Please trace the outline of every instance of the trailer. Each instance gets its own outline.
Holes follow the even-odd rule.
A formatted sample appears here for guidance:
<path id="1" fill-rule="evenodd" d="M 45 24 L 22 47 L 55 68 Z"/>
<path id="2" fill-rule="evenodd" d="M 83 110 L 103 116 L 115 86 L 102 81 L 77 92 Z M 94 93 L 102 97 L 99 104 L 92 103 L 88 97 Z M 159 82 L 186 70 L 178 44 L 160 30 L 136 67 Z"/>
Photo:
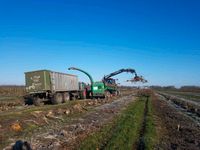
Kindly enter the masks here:
<path id="1" fill-rule="evenodd" d="M 25 72 L 26 86 L 26 92 L 28 93 L 27 98 L 32 100 L 33 104 L 37 105 L 41 105 L 45 102 L 51 102 L 52 104 L 56 104 L 63 103 L 70 100 L 70 99 L 85 98 L 85 87 L 84 89 L 85 84 L 83 83 L 79 83 L 78 81 L 78 77 L 75 75 L 68 74 L 46 70 L 36 70 L 38 71 Z"/>

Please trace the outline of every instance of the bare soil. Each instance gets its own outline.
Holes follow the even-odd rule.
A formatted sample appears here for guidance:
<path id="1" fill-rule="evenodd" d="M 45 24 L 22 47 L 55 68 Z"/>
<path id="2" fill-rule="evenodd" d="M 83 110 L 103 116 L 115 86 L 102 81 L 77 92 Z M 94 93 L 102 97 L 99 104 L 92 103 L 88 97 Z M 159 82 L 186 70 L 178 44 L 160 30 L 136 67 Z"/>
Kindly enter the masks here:
<path id="1" fill-rule="evenodd" d="M 130 95 L 119 98 L 116 100 L 104 101 L 106 100 L 97 100 L 81 101 L 71 105 L 63 107 L 60 106 L 51 108 L 51 106 L 46 110 L 36 110 L 32 111 L 30 107 L 30 112 L 26 109 L 15 113 L 19 114 L 17 115 L 12 113 L 4 114 L 0 117 L 3 118 L 0 122 L 2 127 L 0 136 L 2 143 L 0 144 L 5 145 L 6 149 L 10 149 L 14 143 L 18 140 L 28 141 L 33 149 L 55 149 L 74 149 L 77 144 L 83 139 L 88 136 L 92 132 L 98 130 L 101 126 L 110 121 L 112 121 L 112 118 L 116 115 L 131 102 L 134 101 L 134 96 Z M 18 131 L 13 131 L 12 125 L 18 124 L 22 129 Z M 7 119 L 2 117 L 7 116 Z"/>
<path id="2" fill-rule="evenodd" d="M 126 107 L 128 104 L 134 100 L 132 96 L 127 96 L 129 97 L 124 97 L 110 103 L 96 107 L 94 111 L 89 112 L 83 116 L 73 120 L 70 124 L 67 124 L 61 127 L 56 128 L 56 129 L 52 128 L 48 129 L 52 132 L 48 132 L 37 135 L 32 142 L 33 147 L 36 149 L 74 149 L 77 145 L 81 144 L 79 142 L 85 138 L 91 133 L 99 129 L 106 123 L 113 120 L 111 119 L 118 114 L 122 108 Z"/>
<path id="3" fill-rule="evenodd" d="M 12 145 L 18 140 L 26 141 L 31 144 L 31 148 L 39 150 L 58 150 L 62 149 L 66 150 L 76 149 L 78 144 L 80 146 L 80 142 L 93 133 L 101 129 L 106 124 L 112 122 L 114 117 L 120 114 L 122 110 L 127 108 L 130 103 L 136 100 L 135 93 L 136 92 L 130 91 L 124 95 L 115 99 L 105 100 L 89 100 L 73 101 L 66 104 L 41 106 L 43 107 L 27 106 L 21 104 L 16 101 L 17 105 L 9 107 L 5 102 L 2 106 L 10 109 L 2 109 L 0 116 L 0 149 L 11 149 Z M 157 96 L 155 99 L 152 99 L 153 109 L 153 118 L 157 133 L 158 141 L 154 149 L 167 149 L 177 150 L 181 149 L 190 150 L 200 150 L 200 127 L 198 123 L 182 112 L 168 101 L 164 100 Z M 142 139 L 144 132 L 142 128 L 141 133 L 141 139 Z M 142 147 L 144 146 L 138 146 L 138 150 Z"/>
<path id="4" fill-rule="evenodd" d="M 159 142 L 156 147 L 156 149 L 163 149 L 182 150 L 182 149 L 189 150 L 199 150 L 200 148 L 200 129 L 199 125 L 187 116 L 182 113 L 167 102 L 158 98 L 158 99 L 153 100 L 153 106 L 155 113 L 156 127 L 160 138 Z"/>

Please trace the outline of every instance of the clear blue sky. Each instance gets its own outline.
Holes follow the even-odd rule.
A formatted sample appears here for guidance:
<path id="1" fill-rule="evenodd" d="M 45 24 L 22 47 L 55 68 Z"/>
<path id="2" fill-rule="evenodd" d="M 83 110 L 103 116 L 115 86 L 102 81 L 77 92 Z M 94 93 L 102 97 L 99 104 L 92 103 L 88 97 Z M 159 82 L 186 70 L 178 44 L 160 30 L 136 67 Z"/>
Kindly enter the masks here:
<path id="1" fill-rule="evenodd" d="M 200 85 L 200 1 L 198 0 L 136 0 L 53 0 L 0 0 L 0 7 L 0 84 L 24 84 L 24 72 L 41 69 L 48 69 L 63 72 L 69 72 L 65 69 L 71 66 L 81 67 L 91 73 L 95 80 L 100 80 L 105 75 L 113 71 L 123 68 L 131 67 L 136 69 L 138 73 L 146 77 L 149 81 L 148 85 L 174 85 L 178 86 L 185 85 Z M 123 81 L 131 77 L 128 74 L 118 75 L 122 84 L 127 84 Z M 89 81 L 84 75 L 76 72 L 70 72 L 81 76 L 79 80 Z"/>

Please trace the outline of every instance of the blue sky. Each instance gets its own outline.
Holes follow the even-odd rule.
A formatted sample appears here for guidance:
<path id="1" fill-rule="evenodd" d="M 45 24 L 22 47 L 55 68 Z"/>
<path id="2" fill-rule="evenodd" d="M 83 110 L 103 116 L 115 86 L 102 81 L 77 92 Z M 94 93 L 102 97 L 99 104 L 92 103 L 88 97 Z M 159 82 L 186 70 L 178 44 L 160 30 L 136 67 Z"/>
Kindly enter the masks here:
<path id="1" fill-rule="evenodd" d="M 150 1 L 146 0 L 137 1 L 131 0 L 98 0 L 53 0 L 44 1 L 40 0 L 20 0 L 16 1 L 12 0 L 0 0 L 0 66 L 1 70 L 0 77 L 0 84 L 24 84 L 24 72 L 41 69 L 48 69 L 63 72 L 73 73 L 79 75 L 81 80 L 88 82 L 88 79 L 84 75 L 74 71 L 70 72 L 65 69 L 71 66 L 75 66 L 85 69 L 93 76 L 95 80 L 100 80 L 105 75 L 111 72 L 119 69 L 128 67 L 133 68 L 140 74 L 146 77 L 149 81 L 148 85 L 174 85 L 178 86 L 185 85 L 200 85 L 200 8 L 200 1 L 196 0 L 154 0 Z M 121 74 L 115 78 L 119 78 L 122 84 L 131 85 L 124 82 L 132 76 L 125 74 Z"/>

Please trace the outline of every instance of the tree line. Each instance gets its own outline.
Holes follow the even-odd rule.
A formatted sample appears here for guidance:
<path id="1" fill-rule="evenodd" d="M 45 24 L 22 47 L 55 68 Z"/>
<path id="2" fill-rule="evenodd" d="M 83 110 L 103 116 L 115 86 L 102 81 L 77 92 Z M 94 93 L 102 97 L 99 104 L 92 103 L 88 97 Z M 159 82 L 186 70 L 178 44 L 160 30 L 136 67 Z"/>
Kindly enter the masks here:
<path id="1" fill-rule="evenodd" d="M 182 86 L 179 88 L 174 87 L 176 86 L 150 86 L 151 89 L 160 90 L 174 90 L 186 92 L 200 92 L 200 86 L 196 86 L 190 85 L 192 86 L 188 85 L 190 86 Z"/>
<path id="2" fill-rule="evenodd" d="M 11 85 L 1 85 L 0 88 L 0 96 L 23 96 L 25 93 L 25 86 Z"/>

